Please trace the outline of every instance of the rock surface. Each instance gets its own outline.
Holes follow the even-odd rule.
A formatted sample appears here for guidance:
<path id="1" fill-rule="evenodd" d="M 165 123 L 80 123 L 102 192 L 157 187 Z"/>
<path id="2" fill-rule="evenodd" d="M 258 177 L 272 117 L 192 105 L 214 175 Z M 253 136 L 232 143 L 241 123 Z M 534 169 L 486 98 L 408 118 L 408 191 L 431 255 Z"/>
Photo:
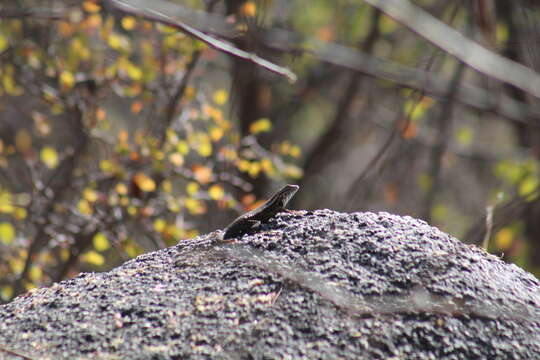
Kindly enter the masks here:
<path id="1" fill-rule="evenodd" d="M 214 245 L 210 234 L 182 242 L 176 246 L 140 256 L 109 272 L 82 274 L 75 278 L 19 297 L 9 304 L 0 307 L 0 358 L 20 358 L 15 353 L 34 358 L 64 359 L 83 358 L 114 359 L 413 359 L 540 359 L 540 283 L 534 276 L 477 248 L 468 246 L 419 220 L 382 213 L 338 213 L 327 209 L 312 212 L 300 211 L 280 214 L 253 233 L 232 244 Z"/>

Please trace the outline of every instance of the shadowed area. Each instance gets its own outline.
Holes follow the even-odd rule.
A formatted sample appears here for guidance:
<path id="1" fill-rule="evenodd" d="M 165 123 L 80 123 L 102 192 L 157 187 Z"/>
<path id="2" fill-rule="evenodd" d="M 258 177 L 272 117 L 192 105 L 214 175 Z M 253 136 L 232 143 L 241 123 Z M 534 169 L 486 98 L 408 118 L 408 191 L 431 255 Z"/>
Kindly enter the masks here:
<path id="1" fill-rule="evenodd" d="M 214 245 L 215 233 L 185 241 L 174 247 L 143 255 L 107 273 L 83 274 L 71 280 L 21 296 L 0 308 L 0 352 L 6 359 L 20 355 L 43 358 L 153 358 L 174 359 L 197 358 L 237 359 L 291 358 L 429 358 L 462 359 L 470 358 L 531 359 L 540 357 L 540 281 L 514 265 L 510 265 L 476 247 L 466 245 L 419 220 L 382 213 L 341 213 L 328 210 L 284 212 L 234 244 Z"/>

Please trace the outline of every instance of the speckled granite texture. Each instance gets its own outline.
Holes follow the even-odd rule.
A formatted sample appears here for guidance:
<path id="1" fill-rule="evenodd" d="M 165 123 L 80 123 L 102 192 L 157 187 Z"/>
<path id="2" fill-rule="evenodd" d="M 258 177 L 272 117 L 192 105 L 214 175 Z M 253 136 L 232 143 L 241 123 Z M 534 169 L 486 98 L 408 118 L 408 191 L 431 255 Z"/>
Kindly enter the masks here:
<path id="1" fill-rule="evenodd" d="M 479 249 L 466 245 L 419 220 L 382 213 L 338 213 L 327 209 L 312 212 L 302 211 L 281 214 L 234 244 L 214 245 L 210 234 L 182 242 L 174 247 L 140 256 L 107 273 L 89 273 L 22 296 L 0 308 L 0 350 L 0 358 L 21 359 L 12 352 L 38 359 L 355 359 L 540 359 L 540 283 L 534 276 Z"/>

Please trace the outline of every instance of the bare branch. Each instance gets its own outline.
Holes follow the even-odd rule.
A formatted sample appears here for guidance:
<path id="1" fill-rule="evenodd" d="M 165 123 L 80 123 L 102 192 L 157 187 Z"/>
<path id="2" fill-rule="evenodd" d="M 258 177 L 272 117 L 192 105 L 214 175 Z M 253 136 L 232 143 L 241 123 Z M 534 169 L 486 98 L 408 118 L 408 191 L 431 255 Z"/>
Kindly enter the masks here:
<path id="1" fill-rule="evenodd" d="M 155 0 L 150 3 L 145 3 L 142 5 L 140 1 L 130 0 L 111 0 L 113 6 L 122 11 L 133 15 L 140 16 L 150 20 L 157 21 L 178 29 L 183 32 L 198 39 L 211 47 L 224 52 L 228 54 L 256 64 L 270 71 L 288 78 L 290 82 L 295 82 L 297 78 L 295 74 L 288 69 L 277 65 L 256 55 L 256 54 L 247 52 L 236 47 L 230 43 L 218 39 L 208 35 L 181 21 L 163 13 L 155 7 L 149 7 L 162 2 L 159 0 Z M 135 6 L 138 2 L 140 6 Z"/>
<path id="2" fill-rule="evenodd" d="M 469 39 L 459 32 L 435 18 L 422 9 L 413 5 L 408 0 L 364 0 L 366 2 L 382 11 L 446 52 L 454 56 L 471 67 L 488 76 L 513 85 L 535 97 L 540 98 L 540 75 L 530 68 L 506 58 L 489 50 Z"/>

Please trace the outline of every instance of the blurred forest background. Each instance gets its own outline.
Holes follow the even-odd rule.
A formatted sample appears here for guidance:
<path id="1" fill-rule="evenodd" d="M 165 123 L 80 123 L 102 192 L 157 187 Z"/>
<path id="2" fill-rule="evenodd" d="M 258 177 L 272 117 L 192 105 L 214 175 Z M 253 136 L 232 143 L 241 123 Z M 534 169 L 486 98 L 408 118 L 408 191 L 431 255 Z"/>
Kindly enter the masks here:
<path id="1" fill-rule="evenodd" d="M 226 225 L 240 213 L 253 208 L 287 182 L 302 186 L 290 207 L 297 209 L 331 208 L 342 211 L 384 211 L 421 218 L 468 243 L 478 245 L 540 276 L 540 201 L 538 197 L 540 142 L 540 3 L 526 0 L 113 0 L 13 0 L 0 2 L 0 302 L 6 302 L 22 292 L 76 275 L 80 271 L 104 271 L 128 259 Z"/>

